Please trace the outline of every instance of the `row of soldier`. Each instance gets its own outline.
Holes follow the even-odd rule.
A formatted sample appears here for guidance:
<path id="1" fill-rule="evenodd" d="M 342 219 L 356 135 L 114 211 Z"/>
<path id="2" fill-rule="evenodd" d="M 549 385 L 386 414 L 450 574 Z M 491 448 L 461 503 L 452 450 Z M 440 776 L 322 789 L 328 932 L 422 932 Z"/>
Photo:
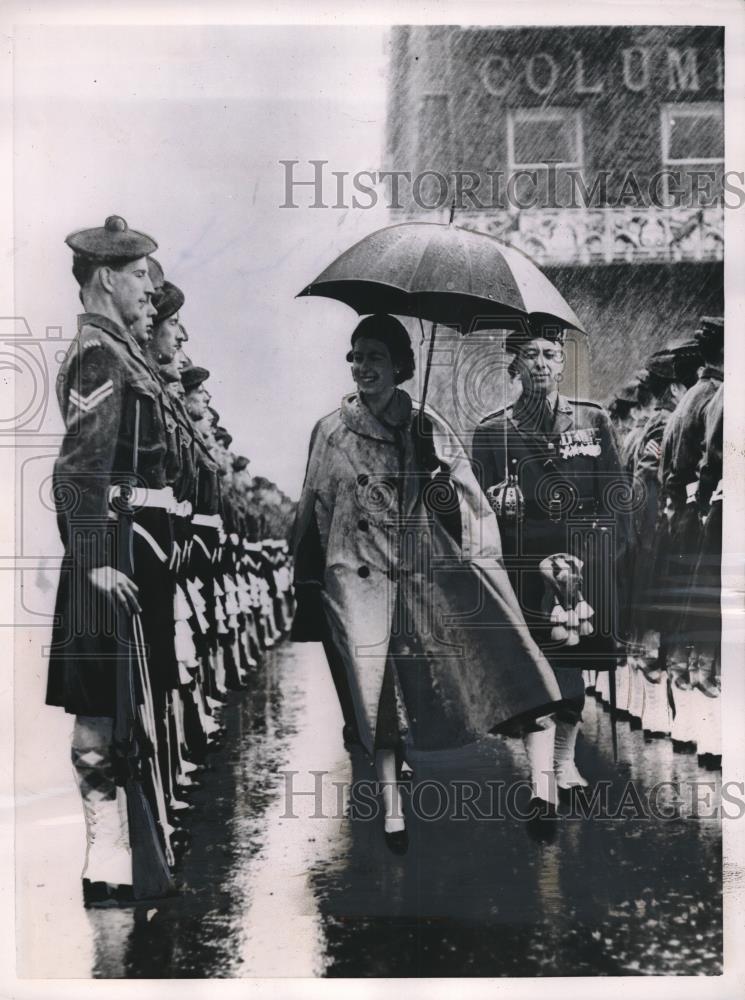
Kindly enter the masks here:
<path id="1" fill-rule="evenodd" d="M 635 486 L 632 546 L 623 577 L 626 581 L 624 630 L 630 654 L 616 672 L 616 701 L 619 714 L 650 737 L 670 737 L 677 752 L 697 752 L 701 765 L 714 770 L 721 767 L 720 694 L 721 637 L 722 475 L 724 319 L 705 316 L 693 336 L 669 344 L 650 358 L 646 366 L 613 400 L 609 409 L 621 443 L 621 459 Z M 586 676 L 587 683 L 606 704 L 611 704 L 608 673 Z"/>
<path id="2" fill-rule="evenodd" d="M 209 404 L 208 371 L 191 363 L 182 346 L 189 339 L 179 314 L 185 298 L 152 257 L 156 242 L 114 215 L 100 228 L 74 233 L 67 238 L 83 308 L 77 336 L 60 368 L 57 390 L 66 430 L 54 471 L 55 500 L 65 553 L 60 577 L 46 700 L 75 716 L 71 756 L 86 818 L 87 846 L 82 886 L 86 905 L 160 896 L 174 891 L 173 872 L 189 833 L 182 818 L 189 813 L 188 795 L 221 731 L 220 710 L 228 690 L 245 687 L 262 654 L 288 631 L 293 609 L 288 550 L 284 540 L 258 540 L 259 524 L 251 510 L 248 459 L 230 453 L 231 438 Z"/>

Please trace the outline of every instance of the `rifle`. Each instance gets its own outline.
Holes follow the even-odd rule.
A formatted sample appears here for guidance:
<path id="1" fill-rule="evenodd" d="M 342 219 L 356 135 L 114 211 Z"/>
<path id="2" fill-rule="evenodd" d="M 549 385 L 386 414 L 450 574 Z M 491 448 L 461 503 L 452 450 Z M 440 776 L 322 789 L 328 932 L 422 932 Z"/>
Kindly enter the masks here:
<path id="1" fill-rule="evenodd" d="M 120 608 L 117 615 L 118 635 L 116 718 L 114 732 L 114 751 L 126 795 L 133 874 L 133 894 L 135 899 L 154 898 L 172 894 L 175 889 L 150 803 L 145 792 L 146 762 L 149 757 L 151 769 L 155 749 L 144 730 L 136 693 L 135 670 L 143 681 L 142 659 L 144 652 L 141 642 L 139 615 L 130 615 L 126 609 Z M 132 540 L 132 510 L 128 503 L 120 501 L 118 506 L 117 555 L 117 569 L 133 577 Z M 139 427 L 139 401 L 137 401 L 135 430 L 134 473 L 137 465 L 137 439 Z"/>

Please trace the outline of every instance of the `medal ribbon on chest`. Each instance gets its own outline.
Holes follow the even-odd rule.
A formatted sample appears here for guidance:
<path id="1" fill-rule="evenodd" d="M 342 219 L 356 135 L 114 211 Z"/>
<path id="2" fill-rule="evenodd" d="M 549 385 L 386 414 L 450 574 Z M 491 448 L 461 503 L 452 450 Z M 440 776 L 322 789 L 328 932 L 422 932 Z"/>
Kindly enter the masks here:
<path id="1" fill-rule="evenodd" d="M 559 450 L 560 457 L 566 460 L 577 456 L 598 457 L 601 453 L 601 448 L 598 436 L 594 429 L 581 429 L 572 431 L 568 431 L 560 433 Z"/>

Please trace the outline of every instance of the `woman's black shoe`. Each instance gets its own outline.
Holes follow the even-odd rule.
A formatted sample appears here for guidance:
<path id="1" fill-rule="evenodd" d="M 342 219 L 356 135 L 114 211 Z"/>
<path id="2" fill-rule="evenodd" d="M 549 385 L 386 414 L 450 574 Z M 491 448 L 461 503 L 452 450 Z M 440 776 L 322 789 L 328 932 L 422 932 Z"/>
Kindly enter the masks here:
<path id="1" fill-rule="evenodd" d="M 134 901 L 132 885 L 114 885 L 101 881 L 91 881 L 84 877 L 82 881 L 83 900 L 85 908 L 114 907 L 122 903 L 126 904 Z"/>
<path id="2" fill-rule="evenodd" d="M 555 840 L 557 821 L 559 816 L 555 805 L 534 795 L 530 800 L 528 807 L 528 817 L 525 824 L 528 835 L 537 842 L 546 843 Z"/>
<path id="3" fill-rule="evenodd" d="M 390 832 L 384 830 L 384 834 L 386 845 L 391 852 L 398 855 L 402 855 L 406 854 L 409 847 L 408 832 L 405 828 L 401 830 Z"/>

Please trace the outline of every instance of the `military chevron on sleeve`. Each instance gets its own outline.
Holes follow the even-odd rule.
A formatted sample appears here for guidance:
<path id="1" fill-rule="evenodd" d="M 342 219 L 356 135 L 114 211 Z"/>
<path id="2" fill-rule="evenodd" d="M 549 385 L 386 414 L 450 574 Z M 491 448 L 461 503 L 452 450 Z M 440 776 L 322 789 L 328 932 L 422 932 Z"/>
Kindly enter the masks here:
<path id="1" fill-rule="evenodd" d="M 90 412 L 104 400 L 113 393 L 113 381 L 109 379 L 86 396 L 79 393 L 74 389 L 70 389 L 69 400 L 71 406 L 75 406 L 83 412 Z"/>

